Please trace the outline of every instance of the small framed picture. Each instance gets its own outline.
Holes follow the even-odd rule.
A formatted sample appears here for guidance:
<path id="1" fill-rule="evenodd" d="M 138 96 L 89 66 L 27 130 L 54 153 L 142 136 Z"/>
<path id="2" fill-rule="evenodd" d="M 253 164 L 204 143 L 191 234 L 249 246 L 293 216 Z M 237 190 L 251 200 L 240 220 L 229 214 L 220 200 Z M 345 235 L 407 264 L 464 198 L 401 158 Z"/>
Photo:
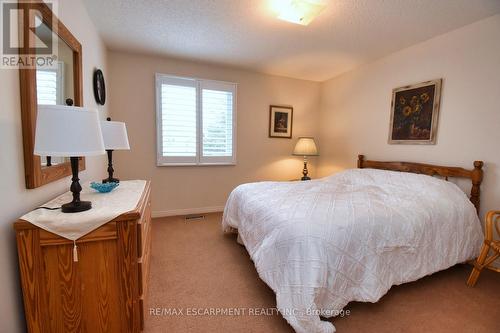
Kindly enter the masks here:
<path id="1" fill-rule="evenodd" d="M 289 106 L 284 106 L 270 105 L 269 130 L 269 137 L 276 138 L 292 138 L 293 114 L 293 108 Z"/>
<path id="2" fill-rule="evenodd" d="M 435 144 L 440 104 L 440 100 L 442 79 L 429 81 L 394 89 L 392 96 L 392 102 L 390 123 L 389 144 Z"/>

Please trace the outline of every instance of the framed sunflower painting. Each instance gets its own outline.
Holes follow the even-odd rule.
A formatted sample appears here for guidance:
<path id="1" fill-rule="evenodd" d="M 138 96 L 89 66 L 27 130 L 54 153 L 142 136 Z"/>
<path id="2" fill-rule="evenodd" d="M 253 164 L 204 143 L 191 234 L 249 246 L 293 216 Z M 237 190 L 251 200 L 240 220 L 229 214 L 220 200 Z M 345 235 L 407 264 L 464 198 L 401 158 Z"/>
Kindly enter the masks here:
<path id="1" fill-rule="evenodd" d="M 429 81 L 394 89 L 392 95 L 391 114 L 389 140 L 389 144 L 435 144 L 439 110 L 442 79 Z"/>

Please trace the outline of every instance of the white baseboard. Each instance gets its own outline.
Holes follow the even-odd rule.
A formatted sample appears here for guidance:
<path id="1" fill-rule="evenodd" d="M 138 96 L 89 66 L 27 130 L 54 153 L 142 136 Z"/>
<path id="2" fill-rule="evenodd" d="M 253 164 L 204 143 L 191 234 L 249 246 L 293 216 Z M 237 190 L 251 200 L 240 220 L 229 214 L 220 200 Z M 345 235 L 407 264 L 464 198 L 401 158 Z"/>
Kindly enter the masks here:
<path id="1" fill-rule="evenodd" d="M 181 209 L 177 209 L 162 211 L 153 211 L 152 214 L 152 218 L 164 217 L 173 216 L 178 216 L 194 214 L 209 213 L 221 212 L 224 210 L 224 206 L 214 206 L 210 207 L 191 208 Z"/>

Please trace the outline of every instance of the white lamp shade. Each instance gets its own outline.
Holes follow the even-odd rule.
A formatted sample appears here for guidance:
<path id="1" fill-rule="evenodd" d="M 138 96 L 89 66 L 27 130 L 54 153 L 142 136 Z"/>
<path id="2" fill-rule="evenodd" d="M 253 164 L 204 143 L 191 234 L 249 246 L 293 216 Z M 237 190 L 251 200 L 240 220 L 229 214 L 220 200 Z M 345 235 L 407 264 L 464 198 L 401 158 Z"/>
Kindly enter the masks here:
<path id="1" fill-rule="evenodd" d="M 51 156 L 74 157 L 100 155 L 105 153 L 98 114 L 96 111 L 80 107 L 56 105 L 38 105 L 35 138 L 35 143 L 34 154 L 41 156 Z"/>
<path id="2" fill-rule="evenodd" d="M 314 156 L 319 155 L 317 147 L 315 143 L 314 138 L 310 137 L 299 137 L 299 138 L 295 146 L 293 153 L 293 155 L 308 156 Z"/>
<path id="3" fill-rule="evenodd" d="M 130 150 L 126 127 L 125 123 L 121 122 L 111 121 L 101 121 L 101 128 L 104 142 L 104 146 L 106 150 Z"/>

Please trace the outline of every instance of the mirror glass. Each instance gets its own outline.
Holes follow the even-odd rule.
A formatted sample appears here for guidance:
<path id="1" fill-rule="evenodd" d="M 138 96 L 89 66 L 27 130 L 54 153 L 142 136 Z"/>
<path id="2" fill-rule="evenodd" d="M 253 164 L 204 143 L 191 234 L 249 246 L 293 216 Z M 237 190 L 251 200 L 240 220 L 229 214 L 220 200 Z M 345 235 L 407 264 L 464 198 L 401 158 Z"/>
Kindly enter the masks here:
<path id="1" fill-rule="evenodd" d="M 38 17 L 36 17 L 36 28 L 35 33 L 41 43 L 48 45 L 54 40 L 53 46 L 57 47 L 55 60 L 51 66 L 42 67 L 36 68 L 36 82 L 37 104 L 66 105 L 68 99 L 74 100 L 74 77 L 73 50 L 58 36 Z M 41 156 L 41 163 L 42 167 L 48 167 L 63 163 L 69 162 L 69 157 L 53 157 Z"/>

